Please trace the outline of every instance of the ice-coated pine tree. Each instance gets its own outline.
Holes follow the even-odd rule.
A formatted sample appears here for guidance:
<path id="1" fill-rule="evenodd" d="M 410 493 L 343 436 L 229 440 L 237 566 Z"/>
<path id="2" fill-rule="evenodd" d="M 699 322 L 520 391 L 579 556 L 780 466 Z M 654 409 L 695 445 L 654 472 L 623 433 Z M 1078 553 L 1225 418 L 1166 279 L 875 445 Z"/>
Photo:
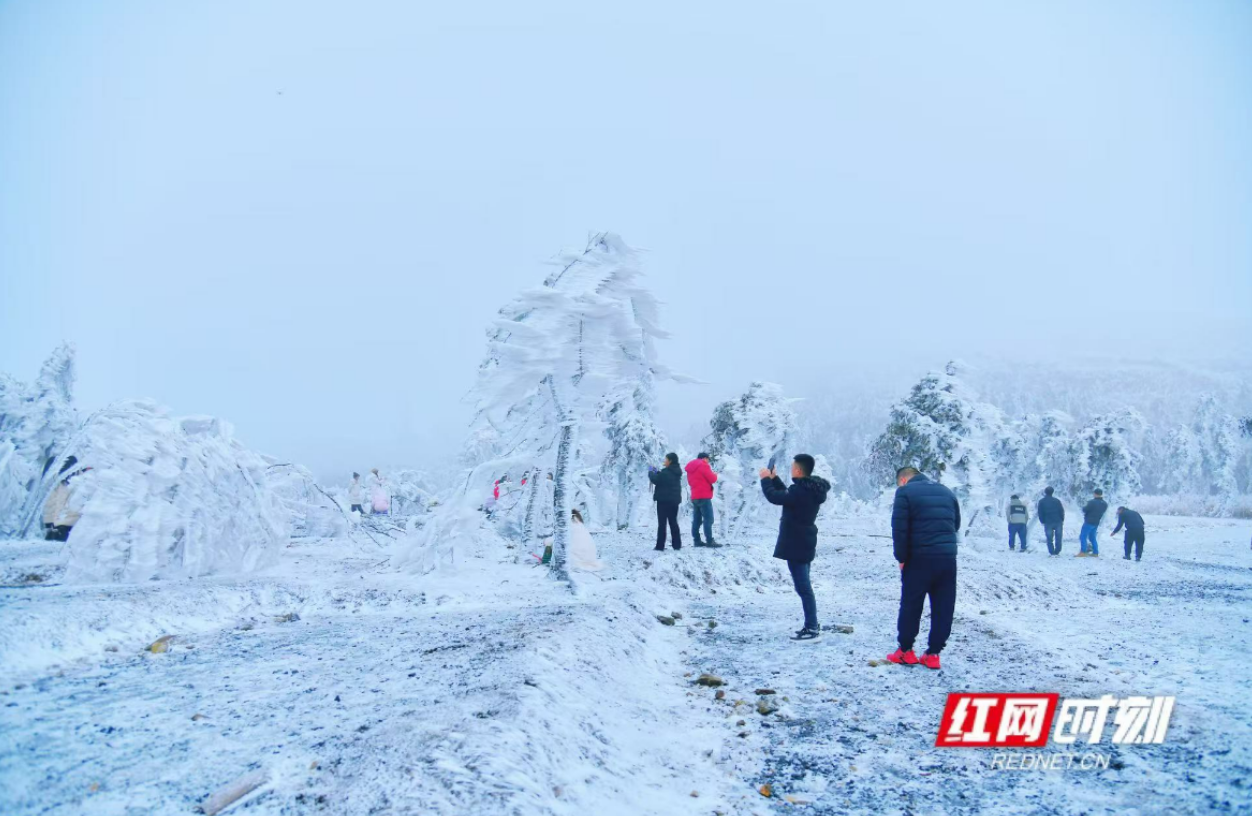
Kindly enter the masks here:
<path id="1" fill-rule="evenodd" d="M 1186 425 L 1180 425 L 1170 432 L 1165 442 L 1165 459 L 1170 465 L 1162 471 L 1159 488 L 1165 493 L 1180 494 L 1194 494 L 1201 483 L 1203 475 L 1199 443 L 1192 429 Z"/>
<path id="2" fill-rule="evenodd" d="M 767 506 L 760 492 L 757 473 L 771 457 L 775 458 L 778 473 L 786 479 L 796 434 L 796 418 L 789 399 L 784 396 L 781 385 L 754 381 L 740 398 L 718 404 L 710 421 L 710 431 L 702 444 L 719 476 L 714 495 L 715 518 L 722 538 L 732 537 L 760 516 Z"/>
<path id="3" fill-rule="evenodd" d="M 608 494 L 613 500 L 615 526 L 622 531 L 637 522 L 638 509 L 647 493 L 646 468 L 659 457 L 665 446 L 665 441 L 655 423 L 655 375 L 649 366 L 640 373 L 640 377 L 633 388 L 627 388 L 611 399 L 605 417 L 606 425 L 605 434 L 610 444 L 601 472 Z"/>
<path id="4" fill-rule="evenodd" d="M 80 423 L 72 399 L 75 370 L 73 345 L 63 344 L 55 350 L 44 363 L 36 380 L 28 385 L 5 375 L 0 375 L 0 535 L 12 535 L 26 528 L 42 507 L 42 498 L 36 495 L 38 484 L 59 460 L 68 441 Z"/>
<path id="5" fill-rule="evenodd" d="M 866 464 L 875 480 L 886 488 L 894 484 L 894 474 L 900 466 L 911 465 L 952 488 L 964 507 L 972 511 L 967 517 L 971 525 L 991 507 L 996 491 L 996 462 L 992 455 L 995 440 L 1001 436 L 1002 421 L 998 410 L 977 400 L 961 379 L 963 364 L 953 360 L 940 372 L 927 373 L 912 389 L 909 396 L 892 407 L 887 428 L 871 445 Z M 1006 442 L 1006 455 L 1018 451 L 1022 445 L 1019 439 Z"/>
<path id="6" fill-rule="evenodd" d="M 555 270 L 539 287 L 524 291 L 502 309 L 488 333 L 488 349 L 474 390 L 475 414 L 467 450 L 475 459 L 451 507 L 430 525 L 421 546 L 434 546 L 453 535 L 444 521 L 465 526 L 465 505 L 486 505 L 503 533 L 518 539 L 538 533 L 547 474 L 551 473 L 552 565 L 555 575 L 565 577 L 571 507 L 578 501 L 585 506 L 598 504 L 592 485 L 612 484 L 615 490 L 629 490 L 638 484 L 630 470 L 657 456 L 646 448 L 657 435 L 651 413 L 653 381 L 675 376 L 658 361 L 653 340 L 664 335 L 657 324 L 658 304 L 642 283 L 637 252 L 612 232 L 592 235 L 584 249 L 559 255 Z M 606 480 L 603 466 L 611 454 L 612 474 Z M 503 478 L 500 500 L 493 499 L 494 486 Z"/>
<path id="7" fill-rule="evenodd" d="M 1130 408 L 1097 416 L 1076 434 L 1070 447 L 1070 454 L 1074 464 L 1074 477 L 1069 486 L 1069 496 L 1076 501 L 1085 500 L 1096 489 L 1102 489 L 1106 500 L 1111 502 L 1122 501 L 1139 492 L 1141 483 L 1138 467 L 1142 457 L 1135 444 L 1135 437 L 1145 429 L 1145 422 L 1137 411 Z"/>
<path id="8" fill-rule="evenodd" d="M 998 507 L 1002 508 L 1008 497 L 1014 493 L 1026 498 L 1042 496 L 1045 487 L 1052 486 L 1063 491 L 1073 478 L 1069 452 L 1070 439 L 1067 429 L 1073 419 L 1063 412 L 1054 411 L 1043 414 L 1029 414 L 1014 422 L 1002 424 L 992 447 L 992 457 L 995 467 Z"/>
<path id="9" fill-rule="evenodd" d="M 1201 479 L 1198 492 L 1225 500 L 1234 496 L 1238 491 L 1235 475 L 1235 469 L 1240 453 L 1238 424 L 1234 417 L 1222 410 L 1215 396 L 1211 394 L 1203 394 L 1200 399 L 1191 428 L 1198 448 Z"/>

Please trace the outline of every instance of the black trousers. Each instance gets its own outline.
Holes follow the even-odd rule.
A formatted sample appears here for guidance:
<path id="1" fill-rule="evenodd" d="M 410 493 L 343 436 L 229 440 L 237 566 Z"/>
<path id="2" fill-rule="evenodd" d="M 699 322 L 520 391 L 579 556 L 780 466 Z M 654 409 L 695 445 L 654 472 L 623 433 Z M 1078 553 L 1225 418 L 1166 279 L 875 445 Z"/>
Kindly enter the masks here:
<path id="1" fill-rule="evenodd" d="M 804 628 L 818 630 L 819 626 L 818 622 L 815 596 L 811 582 L 811 562 L 805 562 L 788 560 L 787 563 L 796 593 L 801 598 L 804 621 Z"/>
<path id="2" fill-rule="evenodd" d="M 930 600 L 931 620 L 927 652 L 939 655 L 951 633 L 955 603 L 957 566 L 955 557 L 915 558 L 907 562 L 901 573 L 901 597 L 898 618 L 898 639 L 901 650 L 908 651 L 912 649 L 919 630 L 922 611 L 926 598 Z"/>
<path id="3" fill-rule="evenodd" d="M 678 512 L 679 506 L 678 502 L 656 501 L 658 525 L 656 548 L 660 549 L 664 548 L 666 541 L 666 525 L 668 524 L 669 531 L 672 538 L 672 545 L 674 549 L 681 549 L 682 544 L 678 522 Z"/>
<path id="4" fill-rule="evenodd" d="M 1140 560 L 1142 556 L 1145 539 L 1145 532 L 1132 533 L 1128 529 L 1125 533 L 1124 544 L 1124 553 L 1126 558 L 1131 557 L 1132 545 L 1135 550 L 1135 560 Z"/>
<path id="5" fill-rule="evenodd" d="M 71 526 L 59 525 L 45 525 L 45 540 L 50 541 L 58 541 L 63 542 L 67 541 L 72 528 Z"/>

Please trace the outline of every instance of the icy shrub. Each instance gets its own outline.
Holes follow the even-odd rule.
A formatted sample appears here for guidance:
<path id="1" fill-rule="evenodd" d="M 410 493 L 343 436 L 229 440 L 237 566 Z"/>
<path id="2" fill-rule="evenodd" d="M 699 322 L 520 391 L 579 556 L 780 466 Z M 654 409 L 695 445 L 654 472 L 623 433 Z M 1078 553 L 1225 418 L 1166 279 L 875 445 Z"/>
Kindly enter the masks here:
<path id="1" fill-rule="evenodd" d="M 130 401 L 115 404 L 90 417 L 65 450 L 78 458 L 78 467 L 88 468 L 73 479 L 70 505 L 82 513 L 68 541 L 67 581 L 90 582 L 181 578 L 254 570 L 268 563 L 288 541 L 288 514 L 278 494 L 267 481 L 265 460 L 233 439 L 230 424 L 209 417 L 173 418 L 163 409 L 148 401 Z M 55 476 L 40 487 L 44 497 L 55 482 Z"/>
<path id="2" fill-rule="evenodd" d="M 266 471 L 266 485 L 277 494 L 287 512 L 288 526 L 292 535 L 301 537 L 328 538 L 340 536 L 348 531 L 347 505 L 342 505 L 317 483 L 312 474 L 304 467 L 288 463 L 270 463 Z"/>
<path id="3" fill-rule="evenodd" d="M 411 519 L 405 536 L 399 543 L 391 562 L 400 569 L 422 574 L 429 573 L 439 569 L 453 568 L 470 558 L 482 558 L 494 553 L 496 557 L 519 545 L 507 543 L 485 513 L 463 498 L 459 498 L 442 507 L 440 512 L 432 515 L 425 525 L 419 528 Z"/>

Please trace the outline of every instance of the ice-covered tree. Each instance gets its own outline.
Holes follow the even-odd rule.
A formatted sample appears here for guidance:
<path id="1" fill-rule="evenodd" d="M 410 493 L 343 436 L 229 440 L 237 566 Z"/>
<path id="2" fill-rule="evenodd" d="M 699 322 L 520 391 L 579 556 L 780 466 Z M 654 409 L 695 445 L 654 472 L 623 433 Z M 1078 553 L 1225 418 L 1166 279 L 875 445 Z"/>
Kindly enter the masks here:
<path id="1" fill-rule="evenodd" d="M 633 415 L 651 399 L 645 391 L 651 378 L 672 376 L 657 360 L 653 340 L 664 335 L 656 324 L 657 303 L 642 283 L 637 253 L 612 233 L 594 234 L 584 249 L 562 255 L 542 286 L 523 292 L 502 309 L 488 333 L 488 348 L 474 392 L 475 417 L 470 435 L 476 461 L 462 484 L 459 503 L 481 504 L 501 476 L 507 476 L 506 489 L 492 511 L 516 538 L 533 528 L 539 491 L 547 485 L 533 481 L 552 472 L 553 572 L 564 577 L 571 509 L 580 493 L 580 503 L 593 504 L 606 453 L 617 445 L 614 465 L 624 469 L 642 455 L 650 419 Z M 446 525 L 436 519 L 423 546 L 438 546 Z M 465 519 L 462 508 L 450 508 L 445 517 Z M 616 416 L 608 416 L 616 400 L 622 407 Z M 604 437 L 605 428 L 617 428 L 612 438 Z M 523 477 L 531 491 L 521 487 Z"/>
<path id="2" fill-rule="evenodd" d="M 1226 499 L 1237 494 L 1235 470 L 1240 454 L 1240 446 L 1238 424 L 1234 417 L 1222 410 L 1215 396 L 1211 394 L 1204 394 L 1200 399 L 1191 428 L 1198 449 L 1201 478 L 1201 493 Z"/>
<path id="3" fill-rule="evenodd" d="M 1142 417 L 1133 408 L 1097 416 L 1076 434 L 1070 447 L 1070 454 L 1074 463 L 1074 477 L 1069 486 L 1069 496 L 1077 502 L 1088 498 L 1094 489 L 1103 489 L 1106 500 L 1115 501 L 1139 493 L 1141 481 L 1138 469 L 1142 457 L 1135 444 L 1135 437 L 1146 427 Z"/>
<path id="4" fill-rule="evenodd" d="M 702 444 L 719 476 L 715 492 L 715 515 L 719 529 L 725 538 L 734 536 L 758 518 L 767 506 L 760 495 L 757 472 L 771 457 L 775 458 L 780 472 L 785 476 L 790 454 L 795 454 L 796 419 L 791 403 L 777 383 L 753 382 L 740 398 L 720 403 L 714 410 L 709 432 Z"/>
<path id="5" fill-rule="evenodd" d="M 642 372 L 634 387 L 625 388 L 610 400 L 605 417 L 605 434 L 610 444 L 601 472 L 614 506 L 614 521 L 618 529 L 626 529 L 637 521 L 637 511 L 647 494 L 647 467 L 658 460 L 665 446 L 665 440 L 655 424 L 655 376 L 649 367 Z"/>
<path id="6" fill-rule="evenodd" d="M 12 448 L 0 469 L 0 535 L 13 535 L 35 512 L 33 490 L 63 451 L 66 443 L 80 423 L 73 405 L 72 394 L 75 376 L 74 351 L 72 345 L 64 344 L 55 350 L 43 365 L 34 383 L 22 383 L 6 375 L 0 375 L 0 450 L 7 446 Z"/>
<path id="7" fill-rule="evenodd" d="M 996 462 L 992 455 L 995 440 L 1002 435 L 999 410 L 980 402 L 961 380 L 963 365 L 958 361 L 948 362 L 943 371 L 927 373 L 912 389 L 910 395 L 892 407 L 887 428 L 871 445 L 866 465 L 876 481 L 886 487 L 893 485 L 897 467 L 911 465 L 952 488 L 964 506 L 971 508 L 970 523 L 990 507 L 996 493 Z M 1006 439 L 1004 455 L 1008 456 L 1022 447 L 1020 440 Z"/>
<path id="8" fill-rule="evenodd" d="M 184 578 L 251 571 L 273 560 L 289 538 L 289 512 L 266 474 L 270 463 L 235 440 L 229 424 L 209 417 L 176 418 L 149 401 L 129 401 L 113 405 L 90 416 L 68 441 L 64 450 L 36 491 L 41 505 L 57 481 L 60 461 L 73 455 L 84 470 L 71 481 L 69 506 L 81 514 L 67 541 L 66 581 L 140 581 L 157 578 Z"/>
<path id="9" fill-rule="evenodd" d="M 1202 479 L 1201 451 L 1194 433 L 1188 425 L 1181 425 L 1171 431 L 1165 441 L 1164 450 L 1164 459 L 1168 464 L 1161 474 L 1159 487 L 1165 494 L 1190 494 L 1195 492 Z"/>
<path id="10" fill-rule="evenodd" d="M 1014 422 L 1001 424 L 992 448 L 992 459 L 995 465 L 995 480 L 997 487 L 997 507 L 1001 507 L 1013 492 L 1025 497 L 1038 497 L 1046 486 L 1052 486 L 1064 492 L 1073 479 L 1073 475 L 1068 428 L 1073 420 L 1064 412 L 1055 411 L 1044 414 L 1029 414 Z"/>

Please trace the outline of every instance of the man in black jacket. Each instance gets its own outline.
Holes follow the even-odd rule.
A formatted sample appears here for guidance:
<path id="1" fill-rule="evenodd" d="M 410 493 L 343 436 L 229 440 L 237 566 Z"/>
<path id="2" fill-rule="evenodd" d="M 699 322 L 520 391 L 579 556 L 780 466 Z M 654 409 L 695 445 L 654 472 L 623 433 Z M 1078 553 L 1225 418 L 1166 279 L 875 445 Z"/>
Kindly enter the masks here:
<path id="1" fill-rule="evenodd" d="M 898 618 L 898 650 L 887 657 L 890 662 L 905 665 L 920 664 L 937 671 L 940 667 L 939 654 L 951 633 L 956 593 L 956 559 L 961 521 L 959 502 L 949 488 L 929 479 L 913 467 L 902 467 L 897 472 L 898 487 L 894 500 L 891 523 L 894 555 L 901 573 L 901 597 Z M 926 653 L 920 659 L 915 655 L 912 647 L 919 630 L 921 613 L 927 596 L 930 602 L 931 622 Z"/>
<path id="2" fill-rule="evenodd" d="M 653 499 L 656 503 L 658 523 L 657 539 L 655 550 L 662 552 L 665 548 L 667 523 L 672 537 L 672 546 L 674 550 L 680 550 L 682 546 L 677 516 L 682 497 L 681 481 L 682 473 L 676 453 L 667 453 L 661 470 L 651 468 L 648 474 L 649 481 L 655 486 Z"/>
<path id="3" fill-rule="evenodd" d="M 759 474 L 765 498 L 772 504 L 783 506 L 779 532 L 773 557 L 787 561 L 794 587 L 801 600 L 804 617 L 803 626 L 791 639 L 798 642 L 812 642 L 820 636 L 815 597 L 811 583 L 810 567 L 815 557 L 818 529 L 815 522 L 820 506 L 826 499 L 831 484 L 822 478 L 811 474 L 816 462 L 809 454 L 798 454 L 794 458 L 791 468 L 792 484 L 787 488 L 771 469 L 762 469 Z"/>
<path id="4" fill-rule="evenodd" d="M 1145 539 L 1145 529 L 1143 517 L 1137 512 L 1120 506 L 1117 510 L 1118 523 L 1113 531 L 1114 535 L 1125 526 L 1124 547 L 1124 559 L 1129 561 L 1133 545 L 1135 549 L 1135 562 L 1141 561 Z"/>
<path id="5" fill-rule="evenodd" d="M 1061 552 L 1062 535 L 1065 512 L 1062 502 L 1054 496 L 1054 489 L 1049 485 L 1045 490 L 1045 496 L 1039 500 L 1037 507 L 1037 518 L 1044 529 L 1049 556 L 1059 556 Z"/>

